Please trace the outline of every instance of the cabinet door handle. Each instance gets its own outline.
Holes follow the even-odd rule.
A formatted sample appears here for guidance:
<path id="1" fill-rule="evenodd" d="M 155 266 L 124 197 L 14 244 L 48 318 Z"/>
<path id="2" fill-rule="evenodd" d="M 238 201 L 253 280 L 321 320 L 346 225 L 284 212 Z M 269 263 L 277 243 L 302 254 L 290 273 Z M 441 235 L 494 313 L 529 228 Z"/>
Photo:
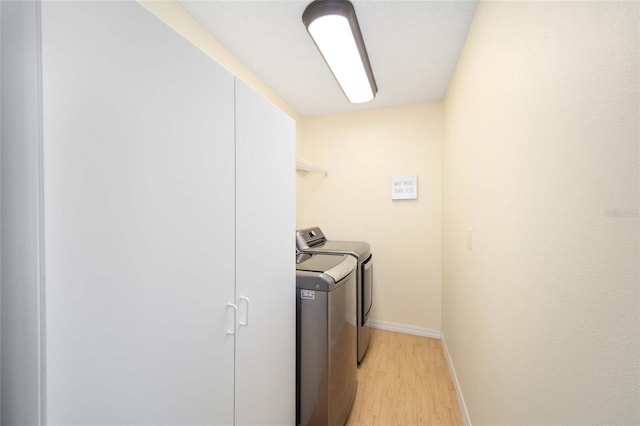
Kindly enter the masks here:
<path id="1" fill-rule="evenodd" d="M 244 322 L 242 321 L 239 322 L 239 326 L 248 326 L 249 324 L 249 306 L 250 302 L 249 298 L 242 296 L 240 298 L 241 301 L 245 301 L 246 303 L 245 319 Z"/>
<path id="2" fill-rule="evenodd" d="M 229 302 L 228 304 L 227 302 L 227 308 L 233 308 L 234 313 L 233 318 L 234 316 L 233 325 L 233 329 L 231 330 L 227 330 L 227 335 L 235 335 L 236 326 L 237 318 L 237 312 L 238 308 L 237 305 L 234 304 Z"/>

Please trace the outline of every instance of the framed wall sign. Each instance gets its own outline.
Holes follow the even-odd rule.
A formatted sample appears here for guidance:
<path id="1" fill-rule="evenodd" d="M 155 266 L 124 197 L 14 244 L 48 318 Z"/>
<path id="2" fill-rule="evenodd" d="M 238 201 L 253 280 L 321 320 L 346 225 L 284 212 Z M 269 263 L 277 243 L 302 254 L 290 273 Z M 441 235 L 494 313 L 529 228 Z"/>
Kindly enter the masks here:
<path id="1" fill-rule="evenodd" d="M 399 175 L 395 176 L 392 176 L 391 183 L 391 197 L 393 200 L 400 199 L 417 199 L 418 190 L 417 187 L 417 175 Z"/>

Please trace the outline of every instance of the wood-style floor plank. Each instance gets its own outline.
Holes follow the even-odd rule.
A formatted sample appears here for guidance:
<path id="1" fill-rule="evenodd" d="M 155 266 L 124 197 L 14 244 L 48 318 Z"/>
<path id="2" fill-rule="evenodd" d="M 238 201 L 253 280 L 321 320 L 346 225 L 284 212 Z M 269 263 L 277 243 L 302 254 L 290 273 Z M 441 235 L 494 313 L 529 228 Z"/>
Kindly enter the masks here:
<path id="1" fill-rule="evenodd" d="M 463 425 L 461 413 L 440 340 L 376 329 L 372 329 L 370 345 L 367 353 L 358 370 L 358 388 L 356 398 L 346 426 L 378 426 Z"/>

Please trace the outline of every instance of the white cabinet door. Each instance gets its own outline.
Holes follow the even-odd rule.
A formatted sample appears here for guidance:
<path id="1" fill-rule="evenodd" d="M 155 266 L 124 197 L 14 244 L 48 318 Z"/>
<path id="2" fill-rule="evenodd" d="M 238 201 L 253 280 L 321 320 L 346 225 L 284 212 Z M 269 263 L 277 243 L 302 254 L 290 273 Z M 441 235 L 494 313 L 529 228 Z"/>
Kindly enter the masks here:
<path id="1" fill-rule="evenodd" d="M 236 425 L 276 425 L 295 424 L 295 258 L 294 254 L 295 204 L 295 122 L 281 111 L 236 79 L 236 279 L 236 295 L 239 305 L 239 322 L 246 322 L 248 306 L 248 325 L 239 327 L 236 339 Z"/>
<path id="2" fill-rule="evenodd" d="M 135 2 L 42 2 L 43 140 L 46 302 L 47 418 L 48 424 L 151 424 L 156 425 L 229 424 L 233 422 L 234 338 L 226 334 L 234 316 L 225 306 L 234 299 L 234 78 Z"/>

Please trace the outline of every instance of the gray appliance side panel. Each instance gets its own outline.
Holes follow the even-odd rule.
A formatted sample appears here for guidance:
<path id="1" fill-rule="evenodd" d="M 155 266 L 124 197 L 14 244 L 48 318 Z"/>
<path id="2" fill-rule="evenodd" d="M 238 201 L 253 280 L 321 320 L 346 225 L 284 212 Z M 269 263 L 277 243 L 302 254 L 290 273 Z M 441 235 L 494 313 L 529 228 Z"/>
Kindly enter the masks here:
<path id="1" fill-rule="evenodd" d="M 373 300 L 372 301 L 373 281 L 373 259 L 371 255 L 368 260 L 361 265 L 360 270 L 362 280 L 363 294 L 363 300 L 362 312 L 363 322 L 366 322 L 371 309 Z"/>
<path id="2" fill-rule="evenodd" d="M 301 292 L 308 292 L 313 290 L 297 289 L 297 309 L 300 356 L 299 362 L 300 376 L 300 425 L 317 425 L 328 424 L 329 384 L 329 351 L 327 331 L 328 327 L 327 311 L 328 307 L 328 295 L 333 293 L 314 291 L 313 298 L 301 298 Z M 306 297 L 310 297 L 307 293 Z"/>
<path id="3" fill-rule="evenodd" d="M 345 423 L 351 409 L 355 396 L 357 384 L 356 322 L 356 285 L 355 274 L 352 274 L 345 283 L 329 294 L 328 318 L 329 336 L 329 425 L 341 425 Z"/>
<path id="4" fill-rule="evenodd" d="M 370 325 L 368 319 L 368 315 L 373 303 L 373 257 L 371 254 L 366 262 L 361 263 L 358 268 L 357 303 L 358 328 L 357 339 L 357 354 L 358 364 L 362 361 L 367 351 L 370 342 L 371 332 Z M 370 303 L 368 307 L 366 297 L 367 292 L 369 296 L 368 299 Z M 364 271 L 368 268 L 368 272 Z"/>

